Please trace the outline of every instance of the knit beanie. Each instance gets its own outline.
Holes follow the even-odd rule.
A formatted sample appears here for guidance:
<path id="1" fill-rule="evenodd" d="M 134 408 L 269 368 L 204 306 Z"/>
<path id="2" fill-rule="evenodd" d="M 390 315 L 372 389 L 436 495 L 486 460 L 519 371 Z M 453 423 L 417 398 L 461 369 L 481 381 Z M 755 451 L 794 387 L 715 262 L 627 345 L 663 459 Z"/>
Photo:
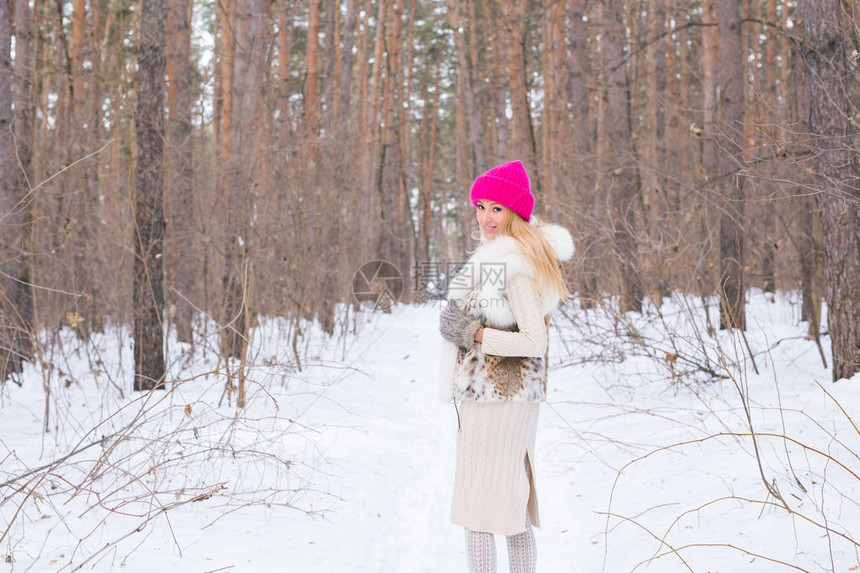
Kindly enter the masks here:
<path id="1" fill-rule="evenodd" d="M 472 185 L 470 197 L 473 205 L 477 206 L 477 202 L 482 199 L 496 202 L 514 211 L 527 221 L 529 221 L 533 210 L 535 198 L 530 191 L 530 183 L 523 164 L 519 161 L 512 161 L 493 168 L 477 178 Z"/>

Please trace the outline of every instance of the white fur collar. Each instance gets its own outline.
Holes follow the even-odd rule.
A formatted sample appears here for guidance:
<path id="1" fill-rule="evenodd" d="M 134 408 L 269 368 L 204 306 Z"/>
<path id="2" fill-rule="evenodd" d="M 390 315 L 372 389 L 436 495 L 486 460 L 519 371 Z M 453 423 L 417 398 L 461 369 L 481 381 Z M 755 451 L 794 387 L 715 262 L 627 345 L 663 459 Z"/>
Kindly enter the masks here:
<path id="1" fill-rule="evenodd" d="M 562 262 L 570 260 L 573 256 L 575 251 L 573 240 L 569 231 L 565 228 L 559 225 L 551 224 L 543 224 L 537 228 L 542 232 L 555 251 L 557 260 Z"/>
<path id="2" fill-rule="evenodd" d="M 471 315 L 485 318 L 491 323 L 498 326 L 512 326 L 515 321 L 504 296 L 507 281 L 521 273 L 534 278 L 534 270 L 522 250 L 521 246 L 514 238 L 507 236 L 501 236 L 481 244 L 461 270 L 449 283 L 449 299 L 460 301 L 469 300 Z M 542 224 L 538 228 L 544 235 L 554 250 L 559 261 L 569 260 L 574 255 L 574 245 L 569 231 L 558 225 Z M 559 303 L 558 293 L 540 292 L 542 309 L 545 315 L 550 313 Z"/>

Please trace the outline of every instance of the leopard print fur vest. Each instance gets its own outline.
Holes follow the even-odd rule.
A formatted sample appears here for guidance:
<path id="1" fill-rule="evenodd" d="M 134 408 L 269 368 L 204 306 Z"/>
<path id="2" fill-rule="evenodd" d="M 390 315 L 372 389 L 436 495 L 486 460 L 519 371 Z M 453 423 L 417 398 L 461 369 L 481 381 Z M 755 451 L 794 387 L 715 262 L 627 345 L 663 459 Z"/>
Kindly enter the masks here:
<path id="1" fill-rule="evenodd" d="M 496 356 L 483 353 L 479 343 L 467 351 L 448 341 L 443 341 L 441 392 L 442 398 L 483 402 L 508 401 L 540 401 L 546 397 L 547 356 L 539 357 Z M 449 302 L 466 309 L 486 327 L 516 332 L 517 325 L 506 298 L 505 283 L 520 272 L 534 278 L 534 271 L 516 240 L 506 236 L 482 243 L 449 284 Z M 559 261 L 571 259 L 574 250 L 572 238 L 567 230 L 557 225 L 543 224 L 538 227 L 552 246 Z M 558 295 L 540 290 L 541 310 L 548 328 L 549 316 L 559 303 Z"/>

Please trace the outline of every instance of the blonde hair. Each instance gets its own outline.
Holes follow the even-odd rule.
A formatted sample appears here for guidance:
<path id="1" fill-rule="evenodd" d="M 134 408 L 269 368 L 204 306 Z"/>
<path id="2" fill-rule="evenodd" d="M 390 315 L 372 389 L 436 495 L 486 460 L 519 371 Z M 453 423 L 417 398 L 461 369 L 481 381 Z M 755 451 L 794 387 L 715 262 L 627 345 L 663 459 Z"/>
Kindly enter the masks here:
<path id="1" fill-rule="evenodd" d="M 560 266 L 557 260 L 555 251 L 539 228 L 545 224 L 536 217 L 532 215 L 533 223 L 527 221 L 513 211 L 505 207 L 506 216 L 500 230 L 502 234 L 510 236 L 520 244 L 526 257 L 532 265 L 538 285 L 544 289 L 557 293 L 562 304 L 572 296 L 564 281 Z"/>

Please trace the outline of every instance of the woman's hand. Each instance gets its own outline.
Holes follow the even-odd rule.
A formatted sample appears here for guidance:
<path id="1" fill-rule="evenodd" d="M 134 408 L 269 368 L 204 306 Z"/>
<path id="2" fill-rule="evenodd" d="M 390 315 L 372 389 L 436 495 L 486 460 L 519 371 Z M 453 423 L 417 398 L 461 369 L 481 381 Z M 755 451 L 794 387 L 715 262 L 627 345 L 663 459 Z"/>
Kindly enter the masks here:
<path id="1" fill-rule="evenodd" d="M 440 332 L 444 338 L 455 343 L 460 347 L 469 349 L 474 346 L 476 333 L 481 327 L 481 323 L 476 319 L 468 315 L 453 302 L 448 302 L 447 306 L 442 312 L 440 316 Z"/>

